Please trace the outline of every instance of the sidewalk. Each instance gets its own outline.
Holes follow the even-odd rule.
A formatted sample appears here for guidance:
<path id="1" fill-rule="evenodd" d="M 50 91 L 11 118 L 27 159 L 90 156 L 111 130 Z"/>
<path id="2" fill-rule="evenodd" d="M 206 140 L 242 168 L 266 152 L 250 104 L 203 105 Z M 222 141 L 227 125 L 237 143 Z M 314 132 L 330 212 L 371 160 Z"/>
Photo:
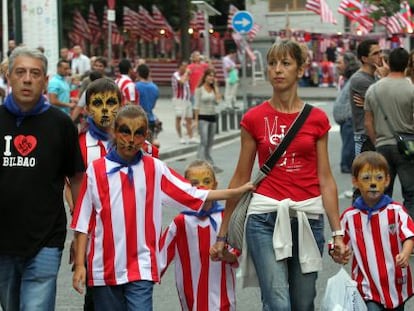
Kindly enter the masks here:
<path id="1" fill-rule="evenodd" d="M 163 131 L 159 134 L 158 139 L 160 143 L 160 159 L 164 160 L 192 152 L 197 150 L 199 144 L 181 144 L 175 129 L 175 113 L 171 99 L 171 86 L 160 86 L 160 97 L 154 110 L 156 114 L 163 124 Z M 239 108 L 232 118 L 228 115 L 226 124 L 227 128 L 223 127 L 223 116 L 220 111 L 224 110 L 219 106 L 217 110 L 219 117 L 218 123 L 219 127 L 219 131 L 215 136 L 215 144 L 239 137 L 239 132 L 238 125 L 242 114 L 243 108 L 249 105 L 243 103 L 243 90 L 246 90 L 246 99 L 253 105 L 262 101 L 267 98 L 270 98 L 272 91 L 271 87 L 267 81 L 260 81 L 253 85 L 251 83 L 251 79 L 248 79 L 245 84 L 241 84 L 238 90 L 238 100 L 237 104 Z M 333 102 L 337 93 L 337 89 L 331 88 L 305 87 L 307 88 L 299 88 L 299 96 L 306 101 L 329 101 Z M 225 91 L 222 88 L 222 93 Z"/>

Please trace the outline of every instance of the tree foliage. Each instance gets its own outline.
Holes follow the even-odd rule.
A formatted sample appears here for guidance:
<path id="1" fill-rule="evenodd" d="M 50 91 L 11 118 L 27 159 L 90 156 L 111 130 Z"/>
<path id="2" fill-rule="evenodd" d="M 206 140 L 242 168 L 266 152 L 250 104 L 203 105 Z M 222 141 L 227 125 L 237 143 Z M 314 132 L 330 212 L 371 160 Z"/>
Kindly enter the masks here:
<path id="1" fill-rule="evenodd" d="M 390 17 L 394 15 L 398 12 L 400 11 L 400 4 L 405 0 L 366 0 L 367 3 L 375 5 L 378 9 L 371 13 L 370 15 L 373 19 L 378 20 L 382 18 L 383 17 Z M 414 0 L 409 0 L 407 1 L 411 6 L 414 5 Z"/>

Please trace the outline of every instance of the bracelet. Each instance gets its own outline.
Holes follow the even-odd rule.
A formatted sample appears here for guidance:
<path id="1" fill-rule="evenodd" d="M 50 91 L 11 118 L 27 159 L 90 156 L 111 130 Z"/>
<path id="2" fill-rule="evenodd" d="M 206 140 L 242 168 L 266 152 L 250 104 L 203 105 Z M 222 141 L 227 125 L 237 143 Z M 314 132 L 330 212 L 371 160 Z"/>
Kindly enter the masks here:
<path id="1" fill-rule="evenodd" d="M 217 236 L 216 238 L 216 242 L 227 242 L 227 236 Z"/>
<path id="2" fill-rule="evenodd" d="M 341 230 L 336 230 L 332 232 L 332 237 L 340 236 L 344 236 L 345 234 L 345 233 L 343 229 L 339 229 Z"/>

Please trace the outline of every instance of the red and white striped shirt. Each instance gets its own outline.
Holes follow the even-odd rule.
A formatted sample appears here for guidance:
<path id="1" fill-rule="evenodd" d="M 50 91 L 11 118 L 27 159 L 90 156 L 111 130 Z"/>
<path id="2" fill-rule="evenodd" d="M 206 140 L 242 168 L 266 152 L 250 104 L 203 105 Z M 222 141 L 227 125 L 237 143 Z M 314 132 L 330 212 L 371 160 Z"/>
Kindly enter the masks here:
<path id="1" fill-rule="evenodd" d="M 190 86 L 188 80 L 186 82 L 182 83 L 180 82 L 182 77 L 177 70 L 172 76 L 172 80 L 171 81 L 172 83 L 173 99 L 175 99 L 190 100 Z"/>
<path id="2" fill-rule="evenodd" d="M 197 217 L 180 214 L 174 220 L 163 234 L 160 244 L 161 250 L 161 270 L 163 274 L 171 262 L 175 259 L 175 274 L 176 284 L 181 305 L 183 310 L 203 311 L 216 310 L 235 310 L 236 306 L 235 299 L 235 268 L 239 263 L 229 264 L 222 261 L 215 262 L 210 259 L 209 250 L 216 240 L 217 233 L 213 228 L 208 217 L 203 219 Z M 221 225 L 223 213 L 219 212 L 211 215 L 217 223 L 217 229 Z M 238 256 L 241 255 L 236 249 L 229 250 Z"/>
<path id="3" fill-rule="evenodd" d="M 402 249 L 402 243 L 407 239 L 414 237 L 414 222 L 410 217 L 404 207 L 400 203 L 393 202 L 382 209 L 373 213 L 371 219 L 368 221 L 368 214 L 353 207 L 351 207 L 344 211 L 341 217 L 341 224 L 345 231 L 344 242 L 353 249 L 352 276 L 357 283 L 358 289 L 364 300 L 371 300 L 380 303 L 386 308 L 392 309 L 398 307 L 411 296 L 414 294 L 413 283 L 410 267 L 402 268 L 395 265 L 395 256 L 400 253 Z"/>
<path id="4" fill-rule="evenodd" d="M 128 102 L 132 103 L 139 104 L 139 95 L 138 91 L 135 86 L 135 84 L 129 76 L 123 74 L 115 80 L 115 82 L 118 86 L 121 91 L 122 97 L 122 105 L 124 105 Z"/>
<path id="5" fill-rule="evenodd" d="M 80 192 L 74 212 L 71 228 L 75 230 L 89 235 L 89 239 L 87 264 L 88 286 L 118 285 L 140 280 L 159 281 L 159 238 L 161 234 L 162 216 L 162 206 L 175 207 L 181 210 L 200 210 L 209 191 L 194 188 L 181 176 L 169 168 L 162 162 L 148 155 L 143 155 L 142 160 L 137 164 L 132 166 L 134 181 L 132 185 L 127 177 L 128 168 L 125 167 L 114 173 L 106 174 L 119 164 L 111 161 L 104 157 L 92 162 L 88 167 Z"/>
<path id="6" fill-rule="evenodd" d="M 79 134 L 79 142 L 84 163 L 86 167 L 93 161 L 102 157 L 106 155 L 109 150 L 110 145 L 110 141 L 105 141 L 99 140 L 95 138 L 90 135 L 89 131 Z"/>

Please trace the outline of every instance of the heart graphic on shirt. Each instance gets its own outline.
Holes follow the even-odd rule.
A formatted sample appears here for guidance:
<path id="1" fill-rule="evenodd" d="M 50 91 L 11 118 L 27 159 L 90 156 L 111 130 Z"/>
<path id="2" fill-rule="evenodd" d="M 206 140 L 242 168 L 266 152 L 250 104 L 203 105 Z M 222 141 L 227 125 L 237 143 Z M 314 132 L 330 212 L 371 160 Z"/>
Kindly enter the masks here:
<path id="1" fill-rule="evenodd" d="M 22 135 L 18 135 L 14 140 L 14 145 L 17 150 L 22 156 L 26 156 L 27 155 L 33 151 L 37 144 L 37 141 L 35 137 L 31 135 L 26 136 Z"/>

